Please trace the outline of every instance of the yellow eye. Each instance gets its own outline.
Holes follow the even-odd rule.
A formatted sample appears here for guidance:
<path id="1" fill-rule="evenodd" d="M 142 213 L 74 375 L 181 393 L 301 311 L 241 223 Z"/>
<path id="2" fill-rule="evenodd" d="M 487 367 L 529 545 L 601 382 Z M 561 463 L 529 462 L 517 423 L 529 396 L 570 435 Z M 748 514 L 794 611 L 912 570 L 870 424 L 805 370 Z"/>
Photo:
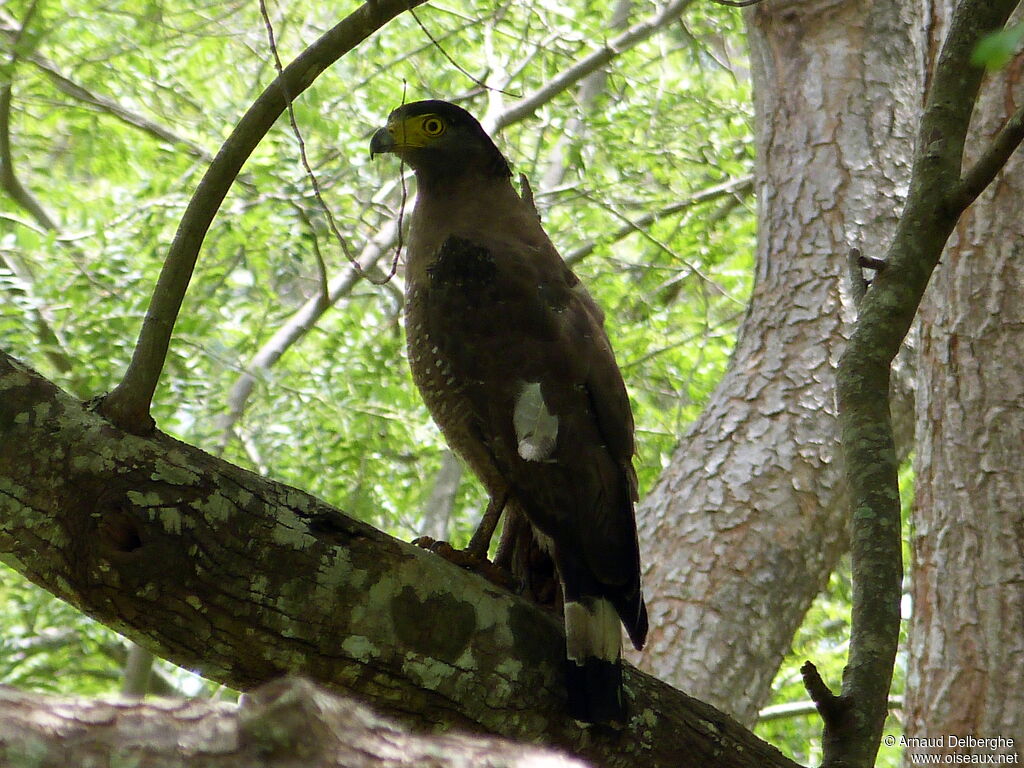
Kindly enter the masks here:
<path id="1" fill-rule="evenodd" d="M 439 136 L 444 133 L 446 127 L 444 122 L 439 118 L 435 116 L 426 116 L 422 123 L 422 131 L 428 136 L 434 137 Z"/>

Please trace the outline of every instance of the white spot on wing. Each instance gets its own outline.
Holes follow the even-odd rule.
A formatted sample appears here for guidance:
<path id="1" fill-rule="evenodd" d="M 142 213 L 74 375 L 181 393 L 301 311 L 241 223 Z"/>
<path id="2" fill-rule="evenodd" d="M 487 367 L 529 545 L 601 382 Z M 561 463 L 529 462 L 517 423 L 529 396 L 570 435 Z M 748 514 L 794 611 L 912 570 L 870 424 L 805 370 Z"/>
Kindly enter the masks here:
<path id="1" fill-rule="evenodd" d="M 558 418 L 549 411 L 543 397 L 540 382 L 527 382 L 523 386 L 516 400 L 513 418 L 513 423 L 518 443 L 518 453 L 526 461 L 543 461 L 549 458 L 553 452 L 556 444 L 558 428 Z"/>

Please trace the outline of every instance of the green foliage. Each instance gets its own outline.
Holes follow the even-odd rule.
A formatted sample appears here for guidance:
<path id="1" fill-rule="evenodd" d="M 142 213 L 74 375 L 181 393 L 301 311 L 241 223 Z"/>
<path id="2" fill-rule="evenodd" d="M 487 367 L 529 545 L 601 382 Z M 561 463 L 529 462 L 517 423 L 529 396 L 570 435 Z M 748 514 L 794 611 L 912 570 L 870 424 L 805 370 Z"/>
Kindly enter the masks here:
<path id="1" fill-rule="evenodd" d="M 54 233 L 6 196 L 0 196 L 0 345 L 84 399 L 108 391 L 123 373 L 177 222 L 209 160 L 251 101 L 275 76 L 262 20 L 254 3 L 166 4 L 158 0 L 40 4 L 15 60 L 2 71 L 13 83 L 11 126 L 14 171 L 59 226 Z M 592 102 L 570 87 L 500 134 L 498 144 L 531 180 L 548 229 L 564 253 L 594 242 L 595 248 L 575 267 L 608 313 L 608 326 L 636 408 L 641 484 L 648 489 L 723 372 L 751 284 L 754 219 L 750 197 L 722 197 L 666 215 L 627 237 L 612 237 L 617 228 L 752 170 L 751 106 L 737 12 L 700 2 L 682 20 L 617 58 Z M 420 532 L 443 444 L 412 387 L 404 357 L 399 277 L 386 288 L 359 281 L 258 379 L 241 418 L 223 440 L 229 393 L 253 357 L 319 288 L 318 248 L 331 278 L 348 267 L 298 161 L 297 141 L 283 119 L 249 159 L 207 236 L 153 409 L 160 428 L 246 467 L 310 491 L 393 534 L 408 538 Z M 608 39 L 613 2 L 598 0 L 575 6 L 546 2 L 517 5 L 449 0 L 401 17 L 329 70 L 294 105 L 307 150 L 337 224 L 356 252 L 399 213 L 398 166 L 388 158 L 369 163 L 368 136 L 400 101 L 447 96 L 483 117 L 539 88 Z M 77 638 L 43 663 L 5 650 L 4 681 L 32 687 L 90 692 L 114 688 L 111 634 L 3 571 L 2 635 L 13 639 L 70 627 Z M 287 62 L 341 17 L 333 6 L 299 2 L 271 8 L 282 59 Z M 486 500 L 477 482 L 467 478 L 458 492 L 450 534 L 455 544 L 465 543 Z M 48 69 L 176 134 L 171 143 L 62 88 Z M 11 0 L 0 11 L 15 27 L 31 3 Z M 11 63 L 10 38 L 0 36 L 2 59 Z M 553 165 L 563 165 L 558 182 L 543 184 Z M 56 347 L 40 332 L 40 319 L 57 335 Z M 637 3 L 631 24 L 654 9 Z"/>
<path id="2" fill-rule="evenodd" d="M 985 36 L 977 45 L 971 56 L 971 62 L 976 66 L 982 66 L 990 70 L 1000 69 L 1008 64 L 1013 57 L 1020 51 L 1022 42 L 1024 38 L 1024 24 L 1016 24 Z"/>
<path id="3" fill-rule="evenodd" d="M 115 690 L 120 673 L 120 662 L 114 658 L 120 646 L 107 630 L 64 603 L 32 585 L 6 566 L 0 565 L 0 603 L 3 607 L 2 621 L 3 633 L 0 642 L 0 684 L 53 692 L 90 694 Z M 70 669 L 74 674 L 63 674 Z"/>

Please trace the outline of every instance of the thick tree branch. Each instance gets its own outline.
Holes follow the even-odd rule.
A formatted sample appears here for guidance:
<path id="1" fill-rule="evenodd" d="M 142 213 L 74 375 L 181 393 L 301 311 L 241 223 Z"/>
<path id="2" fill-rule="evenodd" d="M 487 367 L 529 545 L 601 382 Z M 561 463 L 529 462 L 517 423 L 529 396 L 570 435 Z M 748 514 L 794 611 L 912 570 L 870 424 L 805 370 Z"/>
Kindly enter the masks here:
<path id="1" fill-rule="evenodd" d="M 247 689 L 287 672 L 298 672 L 372 702 L 376 707 L 420 726 L 457 727 L 557 745 L 606 766 L 678 766 L 682 754 L 695 764 L 766 767 L 795 765 L 725 715 L 632 668 L 625 674 L 632 716 L 624 732 L 583 728 L 566 717 L 562 673 L 564 639 L 557 618 L 424 550 L 404 544 L 298 490 L 266 480 L 156 432 L 146 438 L 125 433 L 8 356 L 0 355 L 0 550 L 0 558 L 38 584 L 161 656 L 238 689 Z"/>
<path id="2" fill-rule="evenodd" d="M 920 126 L 907 202 L 882 270 L 860 304 L 858 322 L 840 364 L 837 379 L 842 437 L 852 507 L 851 538 L 853 597 L 850 653 L 839 700 L 850 709 L 849 727 L 838 735 L 826 715 L 824 766 L 872 766 L 877 752 L 887 708 L 887 699 L 898 640 L 902 572 L 897 464 L 889 408 L 890 366 L 911 325 L 930 276 L 964 207 L 970 202 L 959 183 L 965 139 L 983 72 L 970 64 L 970 54 L 982 35 L 1002 27 L 1017 4 L 1017 0 L 964 0 L 957 6 L 937 65 Z"/>
<path id="3" fill-rule="evenodd" d="M 163 367 L 173 329 L 204 238 L 220 205 L 245 161 L 286 107 L 285 94 L 294 99 L 309 87 L 320 73 L 399 13 L 420 4 L 424 0 L 369 0 L 300 54 L 264 91 L 241 119 L 216 156 L 193 195 L 180 223 L 159 278 L 130 363 L 123 379 L 101 404 L 102 412 L 116 424 L 130 431 L 142 434 L 152 429 L 153 423 L 148 411 Z"/>
<path id="4" fill-rule="evenodd" d="M 513 765 L 542 765 L 546 768 L 586 768 L 583 762 L 559 753 L 498 738 L 452 734 L 434 735 L 413 734 L 352 699 L 338 697 L 300 678 L 289 677 L 259 687 L 239 705 L 199 700 L 156 700 L 137 702 L 58 698 L 8 689 L 0 690 L 0 748 L 10 768 L 65 768 L 70 765 L 128 765 L 152 768 L 290 768 L 299 762 L 309 768 L 437 768 L 441 754 L 445 765 L 502 768 Z"/>

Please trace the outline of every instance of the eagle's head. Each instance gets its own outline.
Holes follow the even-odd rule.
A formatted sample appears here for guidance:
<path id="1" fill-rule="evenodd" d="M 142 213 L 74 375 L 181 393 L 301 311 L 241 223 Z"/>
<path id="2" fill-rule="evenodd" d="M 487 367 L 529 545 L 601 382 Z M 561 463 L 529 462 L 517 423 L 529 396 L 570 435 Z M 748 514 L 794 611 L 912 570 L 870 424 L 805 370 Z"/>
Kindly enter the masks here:
<path id="1" fill-rule="evenodd" d="M 375 132 L 370 143 L 371 156 L 382 153 L 394 153 L 411 166 L 418 176 L 439 177 L 456 177 L 468 172 L 509 177 L 511 173 L 508 163 L 476 119 L 461 107 L 439 100 L 425 100 L 402 105 L 391 112 L 386 125 Z"/>

